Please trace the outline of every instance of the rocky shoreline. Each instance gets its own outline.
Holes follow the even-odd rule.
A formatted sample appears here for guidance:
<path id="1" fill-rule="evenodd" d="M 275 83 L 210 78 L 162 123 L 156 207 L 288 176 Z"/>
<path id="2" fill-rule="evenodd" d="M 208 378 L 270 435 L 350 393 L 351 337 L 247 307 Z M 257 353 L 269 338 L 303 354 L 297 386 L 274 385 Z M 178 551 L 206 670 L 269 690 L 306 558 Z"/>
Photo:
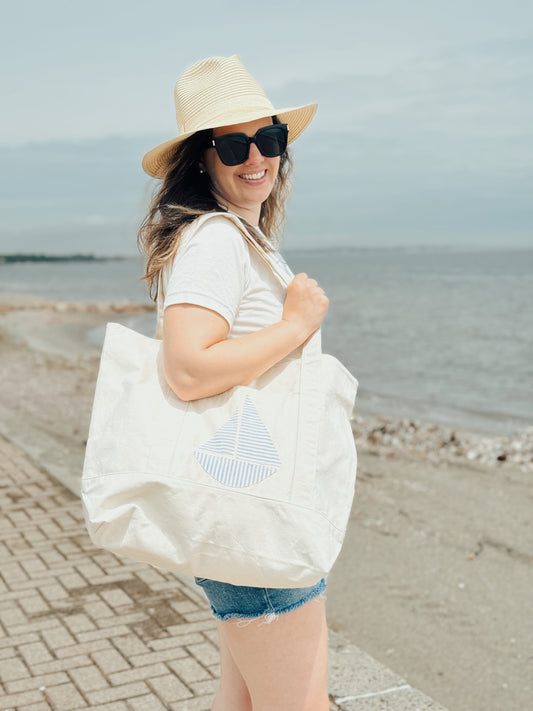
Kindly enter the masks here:
<path id="1" fill-rule="evenodd" d="M 455 463 L 470 462 L 492 467 L 509 467 L 518 468 L 524 471 L 533 471 L 533 427 L 529 427 L 518 433 L 511 435 L 484 435 L 452 427 L 405 418 L 356 414 L 352 419 L 352 429 L 358 446 L 366 452 L 381 457 L 407 457 L 429 461 L 435 465 L 442 462 Z"/>
<path id="2" fill-rule="evenodd" d="M 18 311 L 49 311 L 59 313 L 85 313 L 98 314 L 123 313 L 132 314 L 144 312 L 155 311 L 155 305 L 151 303 L 129 302 L 94 302 L 60 301 L 17 294 L 0 294 L 0 314 Z"/>

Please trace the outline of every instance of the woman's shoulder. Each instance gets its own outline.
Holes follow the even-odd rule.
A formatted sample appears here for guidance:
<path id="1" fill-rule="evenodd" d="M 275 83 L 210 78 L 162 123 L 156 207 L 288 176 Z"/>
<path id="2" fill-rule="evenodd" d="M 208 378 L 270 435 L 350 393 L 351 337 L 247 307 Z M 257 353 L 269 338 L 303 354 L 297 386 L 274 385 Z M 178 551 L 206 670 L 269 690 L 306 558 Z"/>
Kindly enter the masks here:
<path id="1" fill-rule="evenodd" d="M 180 270 L 186 268 L 194 271 L 216 265 L 223 269 L 236 268 L 243 269 L 247 274 L 250 268 L 250 253 L 248 245 L 239 227 L 223 213 L 212 212 L 198 217 L 184 230 L 181 236 L 179 245 L 168 267 L 170 271 Z"/>
<path id="2" fill-rule="evenodd" d="M 225 213 L 221 212 L 212 212 L 200 216 L 193 221 L 184 232 L 181 241 L 183 245 L 192 241 L 199 243 L 209 244 L 218 251 L 218 249 L 231 246 L 241 252 L 243 256 L 248 252 L 246 241 L 241 230 L 234 219 Z"/>
<path id="3" fill-rule="evenodd" d="M 197 231 L 206 231 L 206 230 L 222 232 L 226 234 L 242 234 L 237 224 L 238 218 L 230 213 L 219 211 L 213 211 L 199 216 L 191 223 L 190 227 Z"/>

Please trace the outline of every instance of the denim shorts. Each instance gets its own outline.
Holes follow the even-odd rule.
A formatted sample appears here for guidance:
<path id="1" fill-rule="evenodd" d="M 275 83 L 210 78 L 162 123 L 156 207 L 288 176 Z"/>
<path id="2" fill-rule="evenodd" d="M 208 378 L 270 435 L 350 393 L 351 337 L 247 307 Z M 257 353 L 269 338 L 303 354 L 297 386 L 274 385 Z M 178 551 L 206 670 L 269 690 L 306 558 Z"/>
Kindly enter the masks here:
<path id="1" fill-rule="evenodd" d="M 278 615 L 292 610 L 301 606 L 322 594 L 326 587 L 326 579 L 322 578 L 319 582 L 310 587 L 296 588 L 267 588 L 240 586 L 209 579 L 195 577 L 196 584 L 202 587 L 208 599 L 213 613 L 216 618 L 224 621 L 234 618 L 249 619 L 265 617 L 265 622 L 269 623 L 275 620 Z"/>

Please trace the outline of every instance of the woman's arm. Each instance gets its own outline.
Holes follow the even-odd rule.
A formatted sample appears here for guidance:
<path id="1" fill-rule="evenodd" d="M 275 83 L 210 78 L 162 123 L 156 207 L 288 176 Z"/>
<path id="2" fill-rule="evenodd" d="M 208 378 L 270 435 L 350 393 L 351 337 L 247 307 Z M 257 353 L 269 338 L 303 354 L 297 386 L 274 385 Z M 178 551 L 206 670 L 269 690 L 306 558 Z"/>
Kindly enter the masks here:
<path id="1" fill-rule="evenodd" d="M 236 385 L 247 384 L 276 364 L 306 340 L 320 325 L 327 311 L 329 301 L 315 280 L 302 273 L 295 276 L 288 288 L 281 321 L 241 337 L 227 340 L 229 325 L 221 315 L 209 309 L 191 304 L 178 304 L 167 307 L 165 311 L 163 345 L 165 374 L 169 385 L 181 400 L 195 400 L 223 392 Z"/>

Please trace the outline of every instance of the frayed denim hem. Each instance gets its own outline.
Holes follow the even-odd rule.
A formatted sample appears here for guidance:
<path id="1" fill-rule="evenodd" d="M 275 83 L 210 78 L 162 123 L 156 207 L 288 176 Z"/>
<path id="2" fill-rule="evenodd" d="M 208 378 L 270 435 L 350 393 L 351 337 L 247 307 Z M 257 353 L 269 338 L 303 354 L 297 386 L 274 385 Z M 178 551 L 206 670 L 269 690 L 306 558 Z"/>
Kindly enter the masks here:
<path id="1" fill-rule="evenodd" d="M 292 611 L 315 599 L 319 598 L 326 599 L 325 591 L 326 587 L 326 583 L 323 579 L 320 585 L 305 597 L 298 601 L 287 606 L 279 611 L 275 611 L 268 595 L 267 589 L 263 589 L 271 607 L 271 611 L 259 613 L 254 615 L 250 614 L 236 613 L 218 613 L 210 603 L 211 610 L 215 618 L 223 622 L 234 620 L 236 625 L 240 627 L 244 627 L 261 618 L 264 618 L 260 625 L 272 623 L 281 615 Z"/>

